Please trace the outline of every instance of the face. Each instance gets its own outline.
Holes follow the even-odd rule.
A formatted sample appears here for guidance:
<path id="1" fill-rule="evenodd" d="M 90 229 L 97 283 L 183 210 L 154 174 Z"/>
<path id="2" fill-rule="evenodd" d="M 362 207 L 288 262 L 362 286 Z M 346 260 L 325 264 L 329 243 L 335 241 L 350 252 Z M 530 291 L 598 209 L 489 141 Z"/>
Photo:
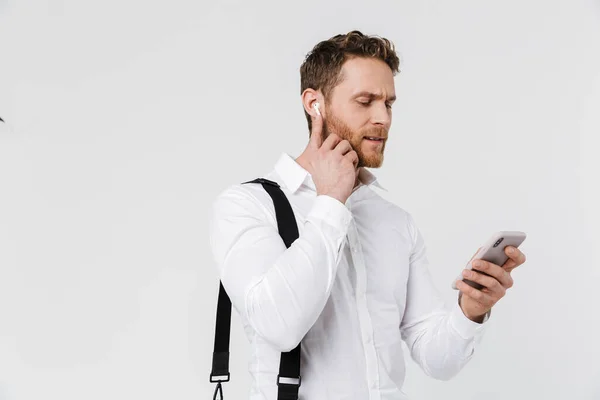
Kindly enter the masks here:
<path id="1" fill-rule="evenodd" d="M 353 148 L 357 152 L 359 160 L 359 167 L 378 168 L 383 164 L 384 151 L 391 123 L 391 107 L 395 99 L 395 89 L 392 71 L 386 63 L 378 59 L 360 58 L 354 58 L 345 62 L 341 70 L 342 80 L 332 91 L 326 102 L 326 110 L 323 115 L 324 127 L 324 138 L 333 132 L 343 139 L 348 140 Z"/>

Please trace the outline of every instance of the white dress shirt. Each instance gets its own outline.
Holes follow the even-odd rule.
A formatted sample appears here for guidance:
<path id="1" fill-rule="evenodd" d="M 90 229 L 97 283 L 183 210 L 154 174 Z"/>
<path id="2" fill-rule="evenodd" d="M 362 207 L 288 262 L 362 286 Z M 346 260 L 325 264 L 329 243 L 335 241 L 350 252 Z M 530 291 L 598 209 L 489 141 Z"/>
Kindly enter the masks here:
<path id="1" fill-rule="evenodd" d="M 405 362 L 401 340 L 405 341 L 413 359 L 428 376 L 443 380 L 453 377 L 471 358 L 485 326 L 467 319 L 456 302 L 445 305 L 431 281 L 424 240 L 411 214 L 381 197 L 373 187 L 381 188 L 373 174 L 361 167 L 358 184 L 345 204 L 331 197 L 317 194 L 311 175 L 285 152 L 265 178 L 278 183 L 292 205 L 300 237 L 287 249 L 278 232 L 272 199 L 260 184 L 235 184 L 220 193 L 211 210 L 210 241 L 221 281 L 244 325 L 245 332 L 252 348 L 249 369 L 252 379 L 250 400 L 276 400 L 280 353 L 295 348 L 301 340 L 301 383 L 298 399 L 393 400 L 408 399 L 402 389 L 405 376 Z"/>

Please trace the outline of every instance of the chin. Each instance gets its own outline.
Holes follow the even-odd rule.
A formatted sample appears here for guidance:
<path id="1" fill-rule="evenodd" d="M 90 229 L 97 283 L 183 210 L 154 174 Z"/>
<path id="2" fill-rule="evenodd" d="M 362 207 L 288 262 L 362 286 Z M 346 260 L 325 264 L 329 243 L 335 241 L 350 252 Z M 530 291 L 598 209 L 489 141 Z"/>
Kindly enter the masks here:
<path id="1" fill-rule="evenodd" d="M 360 158 L 359 167 L 374 168 L 379 168 L 382 166 L 384 157 L 383 158 L 383 154 L 367 154 L 369 155 L 364 155 Z"/>
<path id="2" fill-rule="evenodd" d="M 383 158 L 378 158 L 380 159 L 369 159 L 363 160 L 359 163 L 359 167 L 374 168 L 379 168 L 382 166 L 383 162 Z"/>

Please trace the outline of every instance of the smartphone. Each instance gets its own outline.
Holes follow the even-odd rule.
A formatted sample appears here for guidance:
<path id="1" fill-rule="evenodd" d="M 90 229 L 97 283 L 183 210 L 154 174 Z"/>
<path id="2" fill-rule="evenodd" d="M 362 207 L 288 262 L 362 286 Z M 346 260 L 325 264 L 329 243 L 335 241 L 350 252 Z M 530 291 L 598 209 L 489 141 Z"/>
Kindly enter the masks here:
<path id="1" fill-rule="evenodd" d="M 472 269 L 472 262 L 479 259 L 493 263 L 497 265 L 502 266 L 509 258 L 505 253 L 505 247 L 510 246 L 518 247 L 523 243 L 526 238 L 526 233 L 519 231 L 499 231 L 492 235 L 469 261 L 466 267 L 468 269 Z M 477 289 L 481 289 L 485 287 L 470 280 L 463 278 L 461 269 L 461 272 L 451 285 L 453 289 L 458 290 L 456 285 L 457 281 L 462 280 L 467 284 Z M 477 271 L 484 274 L 482 271 Z"/>

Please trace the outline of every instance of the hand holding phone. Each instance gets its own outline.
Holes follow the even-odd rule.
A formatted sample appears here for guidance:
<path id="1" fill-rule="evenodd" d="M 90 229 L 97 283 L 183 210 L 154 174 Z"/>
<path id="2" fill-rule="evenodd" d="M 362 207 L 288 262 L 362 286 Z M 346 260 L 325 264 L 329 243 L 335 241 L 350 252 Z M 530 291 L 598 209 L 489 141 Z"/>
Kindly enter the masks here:
<path id="1" fill-rule="evenodd" d="M 526 238 L 526 233 L 519 231 L 499 231 L 492 235 L 469 261 L 466 267 L 468 269 L 472 269 L 472 262 L 478 259 L 490 262 L 499 266 L 502 266 L 509 258 L 504 251 L 507 246 L 519 247 Z M 478 283 L 463 278 L 462 273 L 452 282 L 452 288 L 458 290 L 456 283 L 457 281 L 462 280 L 467 284 L 477 289 L 481 289 L 484 287 Z M 480 271 L 480 273 L 485 274 L 484 272 Z"/>

